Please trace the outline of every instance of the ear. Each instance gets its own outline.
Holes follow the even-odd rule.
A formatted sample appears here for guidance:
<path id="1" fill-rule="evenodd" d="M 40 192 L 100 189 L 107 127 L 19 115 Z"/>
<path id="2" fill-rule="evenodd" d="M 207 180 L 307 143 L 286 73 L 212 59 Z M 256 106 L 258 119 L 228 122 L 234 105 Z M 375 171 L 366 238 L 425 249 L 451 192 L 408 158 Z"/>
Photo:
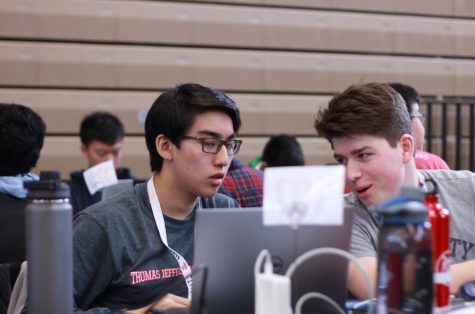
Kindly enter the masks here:
<path id="1" fill-rule="evenodd" d="M 165 135 L 161 134 L 160 134 L 156 137 L 155 142 L 155 146 L 158 154 L 165 160 L 171 160 L 173 159 L 172 148 L 173 144 Z"/>
<path id="2" fill-rule="evenodd" d="M 85 155 L 87 152 L 87 147 L 83 144 L 81 144 L 80 147 L 81 153 Z"/>
<path id="3" fill-rule="evenodd" d="M 267 166 L 267 162 L 263 161 L 261 161 L 259 165 L 260 170 L 262 171 L 266 170 L 264 169 L 267 168 L 268 164 Z"/>
<path id="4" fill-rule="evenodd" d="M 401 152 L 402 160 L 405 165 L 407 163 L 414 158 L 415 150 L 415 144 L 413 136 L 412 136 L 408 134 L 404 134 L 400 137 L 399 141 Z"/>

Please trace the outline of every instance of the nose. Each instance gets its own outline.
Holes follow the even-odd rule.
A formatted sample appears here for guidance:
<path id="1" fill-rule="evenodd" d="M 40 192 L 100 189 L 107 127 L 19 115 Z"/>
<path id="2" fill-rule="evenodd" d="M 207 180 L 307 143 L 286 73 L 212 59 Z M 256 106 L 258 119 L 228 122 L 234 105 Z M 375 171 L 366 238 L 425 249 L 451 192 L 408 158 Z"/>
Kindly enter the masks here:
<path id="1" fill-rule="evenodd" d="M 361 177 L 362 174 L 358 162 L 350 160 L 348 160 L 346 166 L 346 181 L 349 182 L 354 182 Z"/>
<path id="2" fill-rule="evenodd" d="M 221 167 L 223 166 L 227 166 L 230 162 L 232 157 L 229 155 L 225 146 L 226 145 L 223 145 L 215 156 L 215 164 Z"/>

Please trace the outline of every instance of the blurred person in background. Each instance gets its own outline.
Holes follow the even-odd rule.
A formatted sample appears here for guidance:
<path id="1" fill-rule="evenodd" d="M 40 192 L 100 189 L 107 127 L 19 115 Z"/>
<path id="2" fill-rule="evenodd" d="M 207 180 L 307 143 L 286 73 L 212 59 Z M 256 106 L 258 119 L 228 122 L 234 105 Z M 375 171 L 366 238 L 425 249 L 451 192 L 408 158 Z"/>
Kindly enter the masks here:
<path id="1" fill-rule="evenodd" d="M 263 203 L 263 175 L 262 171 L 250 167 L 234 157 L 231 163 L 223 183 L 218 192 L 229 196 L 235 199 L 241 207 L 261 207 Z"/>
<path id="2" fill-rule="evenodd" d="M 93 112 L 85 117 L 82 121 L 80 127 L 80 134 L 81 144 L 80 149 L 87 161 L 88 168 L 112 159 L 117 175 L 117 179 L 134 179 L 129 168 L 119 167 L 123 154 L 124 128 L 122 123 L 115 115 L 105 112 Z M 90 194 L 83 176 L 84 170 L 80 171 L 75 171 L 70 174 L 71 202 L 74 214 L 95 203 L 100 202 L 102 195 L 101 191 Z"/>
<path id="3" fill-rule="evenodd" d="M 45 123 L 39 115 L 26 106 L 15 104 L 0 104 L 0 203 L 1 207 L 0 214 L 0 262 L 21 261 L 25 260 L 25 210 L 27 203 L 27 190 L 23 186 L 24 181 L 38 180 L 38 176 L 30 172 L 36 166 L 44 141 L 46 129 Z"/>
<path id="4" fill-rule="evenodd" d="M 19 273 L 21 264 L 26 258 L 26 223 L 27 189 L 22 186 L 25 181 L 38 180 L 38 176 L 30 171 L 36 166 L 43 145 L 46 129 L 45 123 L 40 116 L 28 107 L 17 104 L 6 104 L 0 103 L 0 313 L 6 313 L 9 304 L 13 286 Z"/>
<path id="5" fill-rule="evenodd" d="M 260 166 L 261 170 L 263 170 L 268 167 L 295 166 L 303 166 L 305 163 L 303 151 L 301 146 L 296 137 L 291 135 L 283 134 L 279 134 L 281 135 L 272 136 L 266 144 L 263 150 Z"/>
<path id="6" fill-rule="evenodd" d="M 244 164 L 235 158 L 232 162 L 227 175 L 223 184 L 220 188 L 219 192 L 230 196 L 237 200 L 241 207 L 261 207 L 263 203 L 263 171 L 266 167 L 289 166 L 301 166 L 305 163 L 302 149 L 296 138 L 290 135 L 280 134 L 281 135 L 272 136 L 266 144 L 262 156 L 258 158 L 259 161 L 252 167 Z"/>
<path id="7" fill-rule="evenodd" d="M 411 121 L 411 125 L 416 146 L 416 151 L 415 155 L 416 167 L 419 169 L 450 169 L 446 162 L 442 158 L 435 154 L 423 150 L 425 139 L 425 130 L 424 126 L 425 114 L 420 111 L 420 104 L 423 102 L 417 90 L 411 86 L 400 83 L 390 83 L 388 84 L 402 96 L 406 104 L 407 109 L 410 114 Z"/>

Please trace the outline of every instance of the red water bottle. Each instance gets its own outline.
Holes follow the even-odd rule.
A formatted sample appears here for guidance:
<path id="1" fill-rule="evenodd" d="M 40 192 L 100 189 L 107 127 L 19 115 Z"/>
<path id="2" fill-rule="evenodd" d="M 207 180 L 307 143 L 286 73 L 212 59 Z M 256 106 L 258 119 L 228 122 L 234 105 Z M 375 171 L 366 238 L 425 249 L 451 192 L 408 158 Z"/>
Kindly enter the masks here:
<path id="1" fill-rule="evenodd" d="M 451 278 L 450 274 L 451 254 L 449 248 L 450 215 L 448 210 L 442 207 L 438 200 L 438 190 L 436 182 L 432 180 L 426 180 L 428 188 L 425 198 L 425 204 L 429 210 L 429 220 L 431 224 L 432 235 L 433 257 L 434 287 L 435 307 L 440 309 L 446 307 L 450 304 L 450 288 Z"/>

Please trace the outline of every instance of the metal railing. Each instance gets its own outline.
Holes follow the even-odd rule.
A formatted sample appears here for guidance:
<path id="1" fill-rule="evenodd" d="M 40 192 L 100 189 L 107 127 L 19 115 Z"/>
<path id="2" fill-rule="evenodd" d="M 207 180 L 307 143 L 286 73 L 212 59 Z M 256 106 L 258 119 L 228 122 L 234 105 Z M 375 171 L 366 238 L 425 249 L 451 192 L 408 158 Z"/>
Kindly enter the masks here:
<path id="1" fill-rule="evenodd" d="M 436 98 L 424 98 L 424 103 L 421 107 L 422 111 L 425 111 L 427 117 L 426 122 L 426 150 L 437 154 L 445 160 L 452 169 L 460 170 L 465 169 L 475 171 L 475 158 L 474 154 L 475 144 L 475 99 L 447 98 L 440 100 Z"/>

